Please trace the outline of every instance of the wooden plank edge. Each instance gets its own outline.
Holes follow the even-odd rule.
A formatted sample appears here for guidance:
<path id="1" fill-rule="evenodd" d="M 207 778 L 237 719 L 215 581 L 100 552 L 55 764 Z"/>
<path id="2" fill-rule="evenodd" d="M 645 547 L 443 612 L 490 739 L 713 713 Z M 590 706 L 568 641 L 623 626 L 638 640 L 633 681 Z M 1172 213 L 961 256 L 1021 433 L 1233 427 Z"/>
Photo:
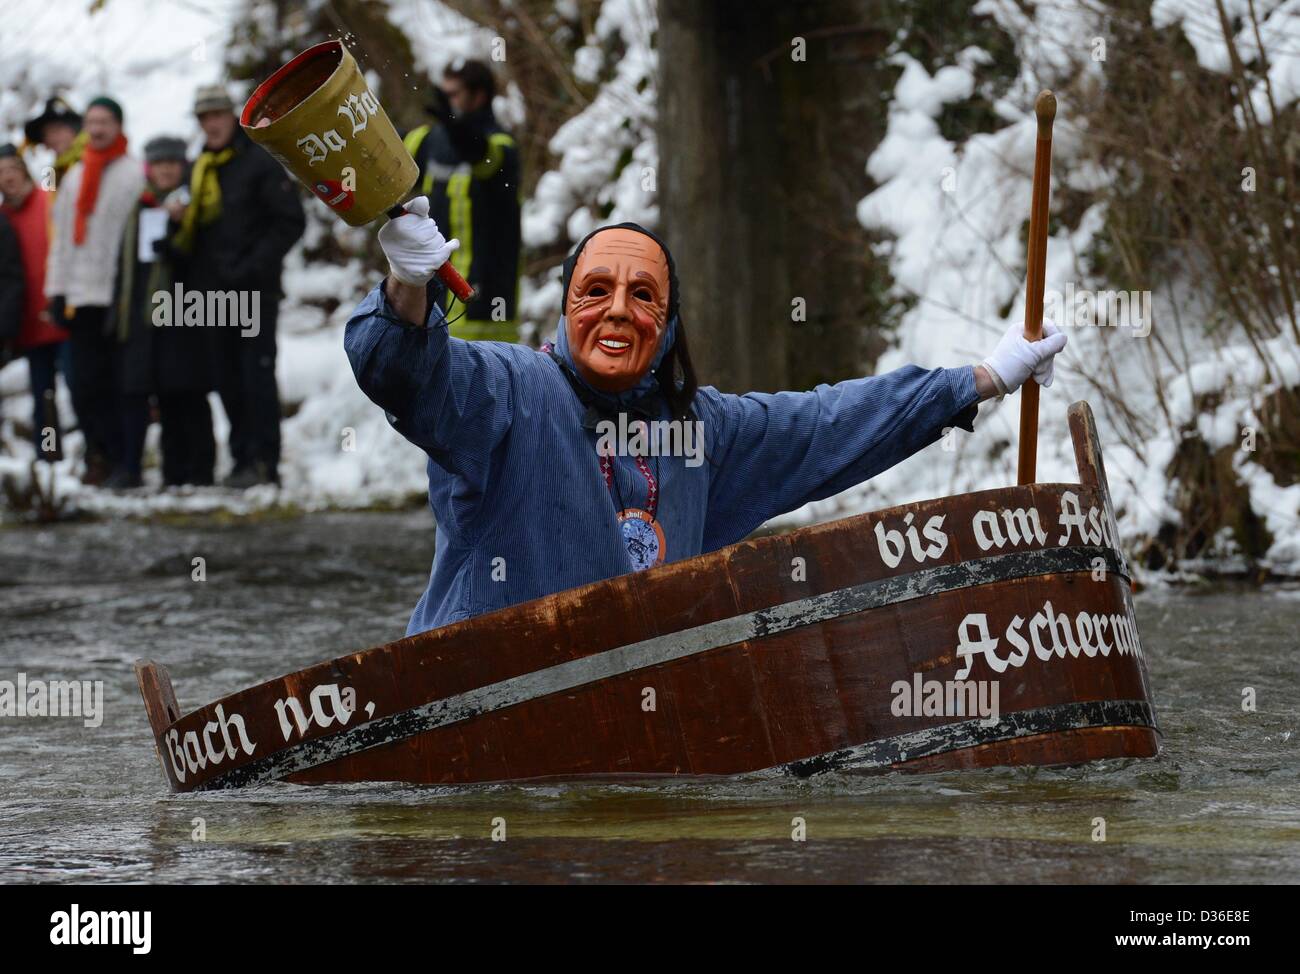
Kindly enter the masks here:
<path id="1" fill-rule="evenodd" d="M 151 660 L 137 659 L 134 665 L 135 673 L 153 736 L 156 751 L 169 786 L 174 793 L 179 790 L 168 767 L 167 759 L 162 744 L 166 730 L 180 718 L 181 714 L 168 671 L 165 667 Z"/>

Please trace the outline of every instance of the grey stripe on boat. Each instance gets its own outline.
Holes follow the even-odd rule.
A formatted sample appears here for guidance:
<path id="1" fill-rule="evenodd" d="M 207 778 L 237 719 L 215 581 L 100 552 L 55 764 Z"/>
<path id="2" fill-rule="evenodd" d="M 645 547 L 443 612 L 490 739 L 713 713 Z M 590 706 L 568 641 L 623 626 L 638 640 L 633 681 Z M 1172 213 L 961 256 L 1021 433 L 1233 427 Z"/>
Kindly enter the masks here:
<path id="1" fill-rule="evenodd" d="M 834 771 L 858 771 L 885 768 L 898 763 L 974 746 L 1041 734 L 1098 727 L 1121 726 L 1148 727 L 1159 732 L 1151 706 L 1142 700 L 1100 700 L 1065 703 L 1001 715 L 997 722 L 987 727 L 979 718 L 872 741 L 786 764 L 757 774 L 761 776 L 790 775 L 803 778 Z"/>
<path id="2" fill-rule="evenodd" d="M 598 681 L 741 642 L 758 639 L 854 613 L 950 591 L 1002 581 L 1059 573 L 1090 572 L 1099 558 L 1108 573 L 1128 578 L 1114 550 L 1098 546 L 1073 546 L 994 555 L 877 580 L 719 620 L 586 656 L 440 699 L 325 736 L 294 744 L 210 779 L 194 790 L 242 787 L 273 780 L 423 732 Z"/>

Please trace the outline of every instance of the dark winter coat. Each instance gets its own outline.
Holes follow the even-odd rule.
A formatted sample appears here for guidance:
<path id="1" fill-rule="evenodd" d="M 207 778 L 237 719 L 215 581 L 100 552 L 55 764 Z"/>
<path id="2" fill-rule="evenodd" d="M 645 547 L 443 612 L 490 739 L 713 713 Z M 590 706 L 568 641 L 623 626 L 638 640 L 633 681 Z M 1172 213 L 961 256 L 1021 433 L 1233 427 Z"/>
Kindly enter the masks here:
<path id="1" fill-rule="evenodd" d="M 25 303 L 25 286 L 23 265 L 18 237 L 8 217 L 0 212 L 0 341 L 7 344 L 16 343 L 22 328 Z"/>
<path id="2" fill-rule="evenodd" d="M 501 128 L 489 106 L 461 118 L 449 118 L 413 131 L 404 140 L 419 169 L 421 190 L 430 198 L 430 214 L 448 239 L 459 238 L 461 247 L 453 254 L 451 263 L 475 289 L 475 296 L 466 307 L 465 318 L 470 321 L 493 321 L 493 301 L 504 298 L 504 321 L 515 322 L 521 241 L 520 216 L 520 162 L 518 148 L 513 138 Z"/>
<path id="3" fill-rule="evenodd" d="M 168 243 L 179 227 L 175 222 L 169 222 L 168 237 L 159 243 L 157 260 L 139 261 L 137 228 L 140 210 L 159 205 L 153 193 L 147 189 L 128 218 L 110 314 L 109 332 L 117 336 L 119 352 L 119 387 L 121 392 L 132 395 L 156 393 L 205 392 L 215 388 L 213 328 L 176 324 L 160 326 L 154 323 L 155 294 L 161 291 L 172 293 L 175 282 L 184 275 L 184 259 Z M 131 278 L 127 314 L 123 315 L 124 292 L 128 267 Z"/>
<path id="4" fill-rule="evenodd" d="M 289 175 L 265 150 L 255 144 L 239 129 L 233 139 L 234 157 L 216 170 L 221 190 L 221 213 L 210 225 L 198 227 L 188 261 L 186 287 L 217 290 L 261 290 L 263 303 L 281 292 L 280 276 L 284 257 L 305 230 L 305 219 L 299 190 Z"/>

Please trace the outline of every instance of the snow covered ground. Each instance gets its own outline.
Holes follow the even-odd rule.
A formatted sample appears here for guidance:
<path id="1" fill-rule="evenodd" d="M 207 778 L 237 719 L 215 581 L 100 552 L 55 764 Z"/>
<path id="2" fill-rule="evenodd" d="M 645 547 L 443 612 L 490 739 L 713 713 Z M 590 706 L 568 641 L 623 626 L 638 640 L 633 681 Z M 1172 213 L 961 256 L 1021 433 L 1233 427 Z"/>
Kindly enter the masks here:
<path id="1" fill-rule="evenodd" d="M 899 287 L 918 297 L 878 370 L 912 362 L 931 367 L 977 361 L 1024 311 L 1020 226 L 1028 207 L 1034 146 L 1033 95 L 1067 67 L 1062 52 L 1043 38 L 1091 36 L 1086 11 L 1073 5 L 1039 4 L 1030 15 L 1010 0 L 982 0 L 981 10 L 996 17 L 1021 46 L 1022 76 L 996 108 L 1005 126 L 957 148 L 941 135 L 935 119 L 944 105 L 972 94 L 975 68 L 988 54 L 972 47 L 933 75 L 902 54 L 896 57 L 903 72 L 889 109 L 888 133 L 867 166 L 879 188 L 859 202 L 858 217 L 865 226 L 890 232 L 890 266 Z M 379 279 L 376 267 L 307 265 L 298 248 L 286 269 L 279 361 L 281 394 L 293 413 L 284 423 L 283 489 L 110 493 L 80 487 L 68 461 L 56 467 L 56 490 L 75 507 L 105 515 L 220 509 L 246 512 L 284 503 L 307 508 L 403 503 L 424 494 L 424 460 L 357 390 L 342 350 L 341 331 L 352 306 Z M 222 48 L 239 0 L 160 5 L 139 0 L 110 0 L 102 13 L 86 15 L 86 0 L 0 0 L 0 7 L 23 6 L 24 16 L 0 19 L 0 136 L 15 137 L 20 120 L 54 87 L 81 103 L 107 89 L 127 106 L 127 134 L 137 147 L 157 133 L 196 134 L 188 103 L 195 85 L 221 78 Z M 533 245 L 576 240 L 595 224 L 598 205 L 613 204 L 610 220 L 635 219 L 654 226 L 658 213 L 641 180 L 655 166 L 653 0 L 606 0 L 593 37 L 579 52 L 574 69 L 585 78 L 604 69 L 600 40 L 618 30 L 627 49 L 590 107 L 564 125 L 551 142 L 557 165 L 541 177 L 524 210 L 524 240 Z M 905 464 L 854 490 L 781 519 L 789 525 L 821 520 L 910 500 L 1005 485 L 1014 477 L 1018 398 L 983 406 L 976 432 L 930 462 Z M 1134 353 L 1143 340 L 1131 320 L 1126 327 L 1073 328 L 1053 386 L 1042 394 L 1039 480 L 1076 479 L 1064 412 L 1072 400 L 1097 397 L 1080 364 L 1105 356 L 1119 365 L 1115 380 L 1134 410 L 1153 409 L 1153 357 Z M 1107 465 L 1125 537 L 1152 537 L 1174 514 L 1166 468 L 1178 443 L 1168 432 L 1134 450 L 1112 435 L 1099 408 Z M 1192 394 L 1220 389 L 1225 399 L 1215 416 L 1198 418 L 1211 445 L 1229 444 L 1251 421 L 1263 393 L 1243 350 L 1205 348 L 1196 369 L 1166 376 L 1173 408 L 1191 422 Z M 1244 452 L 1236 469 L 1275 540 L 1267 561 L 1278 572 L 1300 574 L 1300 486 L 1282 487 Z M 484 55 L 491 38 L 433 0 L 392 0 L 389 17 L 414 37 L 435 29 L 445 44 L 416 46 L 421 68 L 436 73 L 451 56 Z M 1103 217 L 1095 209 L 1048 241 L 1047 288 L 1130 288 L 1138 284 L 1088 281 L 1079 261 Z M 0 373 L 0 475 L 26 477 L 33 450 L 14 438 L 12 420 L 27 417 L 25 365 L 15 362 Z M 1155 0 L 1152 14 L 1159 23 L 1184 22 L 1203 64 L 1219 70 L 1225 61 L 1213 0 Z M 559 285 L 555 274 L 524 283 L 521 310 L 529 333 L 550 334 L 558 311 Z M 1073 165 L 1081 133 L 1067 123 L 1056 126 L 1056 177 L 1086 191 L 1110 177 L 1092 165 Z M 1300 61 L 1291 43 L 1272 64 L 1273 95 L 1285 103 L 1300 95 Z M 1287 0 L 1269 9 L 1264 37 L 1300 37 L 1300 0 Z M 1300 349 L 1280 338 L 1274 351 L 1285 383 L 1300 383 Z M 522 100 L 510 89 L 497 102 L 504 119 L 522 122 Z M 338 233 L 313 201 L 309 234 Z M 614 161 L 627 152 L 633 161 L 616 173 Z M 60 391 L 60 410 L 71 416 L 66 390 Z M 316 304 L 338 301 L 329 315 Z"/>

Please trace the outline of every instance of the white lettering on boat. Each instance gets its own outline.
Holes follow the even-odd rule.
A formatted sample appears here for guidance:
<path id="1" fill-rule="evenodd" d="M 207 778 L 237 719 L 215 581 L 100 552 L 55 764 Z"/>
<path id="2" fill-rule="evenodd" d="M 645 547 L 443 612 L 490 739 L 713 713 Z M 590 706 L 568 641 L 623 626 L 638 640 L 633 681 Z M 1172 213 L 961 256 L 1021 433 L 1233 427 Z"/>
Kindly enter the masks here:
<path id="1" fill-rule="evenodd" d="M 890 568 L 898 567 L 909 550 L 913 559 L 918 563 L 939 558 L 946 552 L 949 542 L 948 536 L 942 529 L 946 515 L 935 515 L 929 518 L 921 528 L 921 534 L 932 543 L 922 548 L 920 536 L 913 522 L 915 515 L 910 512 L 903 517 L 903 529 L 886 529 L 883 521 L 877 522 L 874 529 L 882 561 Z"/>
<path id="2" fill-rule="evenodd" d="M 1079 494 L 1065 490 L 1060 496 L 1060 510 L 1041 511 L 1037 506 L 978 510 L 971 518 L 970 527 L 975 545 L 983 552 L 1011 549 L 1027 550 L 1052 546 L 1050 536 L 1045 524 L 1055 517 L 1062 533 L 1054 546 L 1067 546 L 1071 544 L 1102 545 L 1114 548 L 1113 533 L 1106 512 L 1094 504 L 1083 510 Z M 882 562 L 889 569 L 897 568 L 904 563 L 917 564 L 940 559 L 952 546 L 955 539 L 944 528 L 947 515 L 935 513 L 922 523 L 913 523 L 917 515 L 908 511 L 899 522 L 882 519 L 875 522 L 872 528 Z"/>
<path id="3" fill-rule="evenodd" d="M 215 709 L 215 720 L 206 723 L 202 731 L 186 730 L 183 735 L 175 728 L 169 730 L 165 737 L 165 743 L 171 765 L 178 781 L 184 783 L 187 775 L 237 757 L 235 738 L 238 737 L 238 748 L 251 757 L 257 747 L 249 739 L 243 717 L 237 714 L 226 715 L 222 705 L 218 704 Z M 219 733 L 221 737 L 221 748 L 213 744 L 214 736 Z"/>
<path id="4" fill-rule="evenodd" d="M 1082 511 L 1078 496 L 1069 490 L 1061 494 L 1061 511 L 1059 522 L 1063 532 L 1057 543 L 1059 545 L 1069 545 L 1072 534 L 1077 532 L 1081 543 L 1095 545 L 1105 544 L 1110 547 L 1115 547 L 1112 539 L 1108 520 L 1096 506 L 1090 506 L 1086 514 Z"/>
<path id="5" fill-rule="evenodd" d="M 1044 545 L 1048 536 L 1042 525 L 1037 508 L 1017 508 L 1013 509 L 987 510 L 977 512 L 972 519 L 972 528 L 977 545 L 985 552 L 993 548 L 1001 549 L 1007 545 L 1018 546 L 1025 544 Z M 1005 527 L 1005 535 L 999 525 L 999 515 Z"/>
<path id="6" fill-rule="evenodd" d="M 1016 614 L 1005 629 L 1004 638 L 1015 650 L 1004 657 L 997 654 L 1001 640 L 991 635 L 986 613 L 970 613 L 958 624 L 958 644 L 955 655 L 964 661 L 954 678 L 963 681 L 970 673 L 975 659 L 981 656 L 992 671 L 1000 674 L 1010 667 L 1023 667 L 1031 655 L 1044 662 L 1065 656 L 1108 657 L 1113 649 L 1121 655 L 1143 656 L 1130 610 L 1109 614 L 1080 611 L 1072 618 L 1067 612 L 1057 612 L 1049 599 L 1029 620 Z"/>
<path id="7" fill-rule="evenodd" d="M 346 686 L 341 692 L 337 684 L 317 685 L 309 694 L 310 714 L 295 696 L 291 695 L 276 701 L 274 705 L 284 740 L 289 741 L 295 732 L 300 737 L 304 736 L 313 723 L 322 729 L 330 727 L 336 720 L 339 725 L 346 725 L 355 710 L 355 689 Z M 329 705 L 328 712 L 324 704 L 327 700 Z M 293 716 L 293 725 L 289 720 L 289 715 Z"/>

